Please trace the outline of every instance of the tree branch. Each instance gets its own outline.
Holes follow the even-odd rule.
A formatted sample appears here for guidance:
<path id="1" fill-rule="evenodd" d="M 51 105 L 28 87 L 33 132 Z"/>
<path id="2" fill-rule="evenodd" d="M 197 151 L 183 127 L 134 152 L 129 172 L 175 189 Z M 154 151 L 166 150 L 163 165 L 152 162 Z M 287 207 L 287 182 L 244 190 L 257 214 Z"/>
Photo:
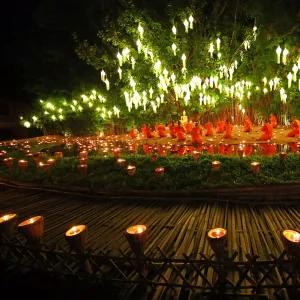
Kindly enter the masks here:
<path id="1" fill-rule="evenodd" d="M 239 0 L 237 0 L 236 8 L 235 13 L 234 22 L 234 26 L 232 36 L 230 45 L 232 44 L 235 33 L 236 28 L 237 14 L 238 9 L 239 5 Z"/>

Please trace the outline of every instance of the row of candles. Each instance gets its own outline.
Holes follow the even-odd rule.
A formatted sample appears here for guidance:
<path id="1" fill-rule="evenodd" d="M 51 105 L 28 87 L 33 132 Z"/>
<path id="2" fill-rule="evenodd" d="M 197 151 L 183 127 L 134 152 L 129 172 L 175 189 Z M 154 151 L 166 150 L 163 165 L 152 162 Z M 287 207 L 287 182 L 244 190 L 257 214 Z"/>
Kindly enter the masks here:
<path id="1" fill-rule="evenodd" d="M 148 229 L 146 225 L 139 225 L 141 224 L 128 227 L 125 231 L 125 235 L 131 248 L 136 256 L 139 257 L 143 256 L 146 243 L 148 236 Z M 18 224 L 17 228 L 29 241 L 39 245 L 44 231 L 44 216 L 34 216 Z M 72 248 L 77 252 L 83 252 L 84 250 L 87 238 L 87 226 L 82 224 L 73 226 L 65 232 L 65 238 Z M 208 231 L 207 236 L 209 243 L 217 258 L 223 255 L 227 242 L 227 230 L 223 228 L 215 228 Z M 281 237 L 285 250 L 290 254 L 300 254 L 300 230 L 292 229 L 286 229 L 281 232 Z M 0 217 L 0 234 L 3 234 L 8 237 L 14 234 L 18 216 L 17 214 L 7 214 Z"/>

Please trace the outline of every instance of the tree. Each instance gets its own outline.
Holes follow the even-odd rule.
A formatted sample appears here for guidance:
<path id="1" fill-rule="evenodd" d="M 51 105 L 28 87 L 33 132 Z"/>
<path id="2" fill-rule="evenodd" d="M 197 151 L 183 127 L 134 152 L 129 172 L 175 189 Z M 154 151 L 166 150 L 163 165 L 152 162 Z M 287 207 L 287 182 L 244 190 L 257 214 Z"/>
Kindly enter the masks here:
<path id="1" fill-rule="evenodd" d="M 297 39 L 299 27 L 284 21 L 280 22 L 280 26 L 275 26 L 271 17 L 268 22 L 258 22 L 265 13 L 266 6 L 258 5 L 259 1 L 226 1 L 216 0 L 212 1 L 192 1 L 188 8 L 167 5 L 166 10 L 154 10 L 150 7 L 137 7 L 133 1 L 120 1 L 120 6 L 116 17 L 107 16 L 104 29 L 98 32 L 99 42 L 89 42 L 74 34 L 77 45 L 76 51 L 79 57 L 97 70 L 102 83 L 98 90 L 107 97 L 106 111 L 112 111 L 115 106 L 121 114 L 110 114 L 115 122 L 130 120 L 130 124 L 134 121 L 137 125 L 154 120 L 165 121 L 178 117 L 185 108 L 188 115 L 196 117 L 201 115 L 203 121 L 227 117 L 231 117 L 236 123 L 240 123 L 246 113 L 259 120 L 272 112 L 277 114 L 285 122 L 291 114 L 298 113 L 300 108 L 298 99 L 300 84 L 297 74 L 300 67 L 300 50 Z M 298 20 L 299 3 L 294 5 L 295 13 L 291 19 Z M 284 1 L 277 1 L 276 4 L 283 5 Z"/>

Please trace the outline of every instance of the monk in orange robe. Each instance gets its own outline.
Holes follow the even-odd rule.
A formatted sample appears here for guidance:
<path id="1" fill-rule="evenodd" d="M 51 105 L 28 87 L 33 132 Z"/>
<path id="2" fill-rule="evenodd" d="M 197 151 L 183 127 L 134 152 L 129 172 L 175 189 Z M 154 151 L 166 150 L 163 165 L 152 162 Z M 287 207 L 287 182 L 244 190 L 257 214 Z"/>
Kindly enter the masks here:
<path id="1" fill-rule="evenodd" d="M 195 144 L 199 144 L 203 142 L 203 140 L 201 136 L 202 131 L 200 126 L 198 122 L 196 122 L 195 125 L 195 127 L 193 127 L 191 133 L 192 139 L 192 143 Z"/>
<path id="2" fill-rule="evenodd" d="M 149 151 L 149 145 L 145 144 L 142 146 L 144 152 L 147 154 L 150 154 L 152 150 L 152 149 L 151 147 Z"/>
<path id="3" fill-rule="evenodd" d="M 300 121 L 297 120 L 295 116 L 293 116 L 292 119 L 292 123 L 291 123 L 294 128 L 293 130 L 289 132 L 287 136 L 290 137 L 299 137 Z"/>
<path id="4" fill-rule="evenodd" d="M 273 126 L 269 123 L 268 123 L 267 119 L 265 119 L 264 124 L 261 128 L 261 132 L 262 131 L 265 133 L 257 140 L 261 140 L 266 141 L 272 139 L 273 135 Z"/>
<path id="5" fill-rule="evenodd" d="M 185 129 L 187 134 L 191 134 L 193 126 L 192 125 L 191 121 L 187 122 L 185 125 Z"/>
<path id="6" fill-rule="evenodd" d="M 261 147 L 263 151 L 261 153 L 262 156 L 274 156 L 276 152 L 276 145 L 272 144 L 262 144 L 264 143 L 260 144 L 260 148 Z"/>
<path id="7" fill-rule="evenodd" d="M 212 136 L 213 134 L 213 124 L 211 122 L 207 122 L 204 126 L 206 128 L 207 132 L 206 131 L 205 136 Z"/>
<path id="8" fill-rule="evenodd" d="M 230 123 L 229 119 L 227 119 L 224 127 L 225 131 L 224 135 L 223 136 L 224 139 L 231 139 L 232 137 L 232 125 Z"/>
<path id="9" fill-rule="evenodd" d="M 186 151 L 185 146 L 181 145 L 180 147 L 179 145 L 178 152 L 178 156 L 184 156 L 185 154 L 185 149 Z"/>
<path id="10" fill-rule="evenodd" d="M 245 145 L 244 150 L 245 157 L 246 156 L 248 156 L 252 154 L 253 150 L 253 146 L 251 145 Z"/>
<path id="11" fill-rule="evenodd" d="M 159 125 L 157 121 L 155 124 L 155 132 L 158 133 L 158 127 Z"/>
<path id="12" fill-rule="evenodd" d="M 233 145 L 225 145 L 225 155 L 232 155 L 233 151 Z"/>
<path id="13" fill-rule="evenodd" d="M 294 153 L 297 153 L 298 151 L 297 143 L 295 142 L 292 143 L 291 141 L 289 144 L 288 142 L 288 145 L 292 150 Z"/>
<path id="14" fill-rule="evenodd" d="M 276 116 L 272 113 L 270 115 L 270 122 L 273 128 L 277 128 L 277 124 L 278 126 L 277 121 L 277 120 Z"/>
<path id="15" fill-rule="evenodd" d="M 137 138 L 136 128 L 137 127 L 133 126 L 130 131 L 130 137 L 134 139 Z"/>
<path id="16" fill-rule="evenodd" d="M 169 125 L 170 134 L 172 138 L 176 138 L 176 127 L 173 120 L 172 122 L 171 120 L 171 123 Z"/>
<path id="17" fill-rule="evenodd" d="M 184 141 L 186 140 L 185 133 L 184 135 L 185 131 L 184 129 L 181 125 L 181 123 L 182 122 L 178 121 L 178 125 L 176 127 L 176 133 L 179 143 L 180 141 Z"/>
<path id="18" fill-rule="evenodd" d="M 157 128 L 157 132 L 160 138 L 161 137 L 166 137 L 167 135 L 165 131 L 165 126 L 163 125 L 158 125 Z"/>
<path id="19" fill-rule="evenodd" d="M 141 128 L 141 131 L 145 138 L 146 136 L 147 138 L 147 129 L 145 124 L 143 124 Z"/>
<path id="20" fill-rule="evenodd" d="M 218 146 L 218 154 L 223 155 L 225 155 L 225 145 L 222 143 L 221 142 Z"/>
<path id="21" fill-rule="evenodd" d="M 245 119 L 244 123 L 244 127 L 243 132 L 251 132 L 252 130 L 252 122 L 248 116 L 246 116 Z"/>
<path id="22" fill-rule="evenodd" d="M 214 149 L 213 145 L 210 145 L 206 147 L 208 153 L 210 154 L 214 154 Z"/>
<path id="23" fill-rule="evenodd" d="M 149 138 L 154 138 L 155 136 L 151 129 L 151 127 L 149 123 L 146 127 L 146 137 Z"/>
<path id="24" fill-rule="evenodd" d="M 216 134 L 217 133 L 222 133 L 224 132 L 225 120 L 221 120 L 217 122 Z"/>

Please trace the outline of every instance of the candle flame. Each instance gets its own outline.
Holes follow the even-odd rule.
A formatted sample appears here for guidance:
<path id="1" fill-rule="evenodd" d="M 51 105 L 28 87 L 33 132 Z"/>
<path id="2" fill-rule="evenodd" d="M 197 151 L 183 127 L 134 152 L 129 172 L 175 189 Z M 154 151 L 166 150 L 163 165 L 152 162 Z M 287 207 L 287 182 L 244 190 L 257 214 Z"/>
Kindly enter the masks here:
<path id="1" fill-rule="evenodd" d="M 142 233 L 143 229 L 140 227 L 137 228 L 137 233 Z"/>
<path id="2" fill-rule="evenodd" d="M 34 219 L 32 217 L 30 220 L 30 224 L 34 223 Z"/>
<path id="3" fill-rule="evenodd" d="M 6 214 L 4 217 L 4 221 L 7 221 L 9 218 Z"/>

